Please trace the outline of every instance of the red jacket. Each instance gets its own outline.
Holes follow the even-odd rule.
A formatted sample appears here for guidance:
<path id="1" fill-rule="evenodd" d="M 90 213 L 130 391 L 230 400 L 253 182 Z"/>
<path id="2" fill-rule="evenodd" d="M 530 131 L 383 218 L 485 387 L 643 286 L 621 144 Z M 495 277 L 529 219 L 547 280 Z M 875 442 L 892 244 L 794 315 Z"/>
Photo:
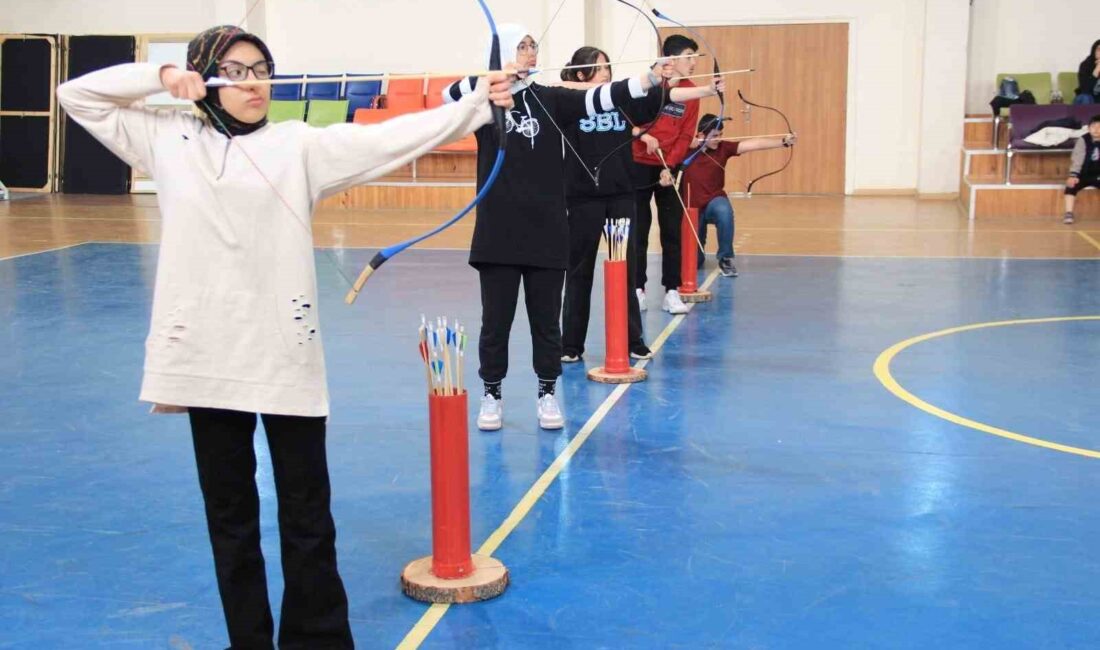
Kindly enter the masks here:
<path id="1" fill-rule="evenodd" d="M 686 158 L 690 145 L 696 131 L 699 112 L 699 100 L 691 100 L 685 104 L 670 102 L 666 104 L 656 122 L 647 134 L 656 138 L 670 168 L 676 167 Z M 638 163 L 660 167 L 661 161 L 657 154 L 647 154 L 645 143 L 639 138 L 634 140 L 632 147 L 634 160 Z M 682 80 L 677 87 L 690 88 L 696 85 L 689 80 Z"/>

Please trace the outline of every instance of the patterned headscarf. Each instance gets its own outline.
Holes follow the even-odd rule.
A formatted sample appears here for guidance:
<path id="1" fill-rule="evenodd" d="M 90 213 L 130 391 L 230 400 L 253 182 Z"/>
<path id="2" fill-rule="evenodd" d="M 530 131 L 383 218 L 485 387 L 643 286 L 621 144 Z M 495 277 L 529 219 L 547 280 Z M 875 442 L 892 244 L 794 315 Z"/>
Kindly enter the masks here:
<path id="1" fill-rule="evenodd" d="M 245 41 L 255 45 L 267 60 L 273 64 L 273 58 L 266 44 L 258 37 L 231 25 L 223 25 L 206 30 L 191 40 L 187 49 L 188 70 L 198 72 L 205 81 L 219 75 L 218 68 L 225 53 L 236 42 Z M 207 95 L 205 99 L 196 103 L 202 112 L 209 116 L 213 127 L 228 137 L 247 135 L 265 126 L 267 122 L 266 116 L 257 123 L 248 123 L 237 120 L 226 111 L 220 101 L 219 88 L 207 88 Z"/>

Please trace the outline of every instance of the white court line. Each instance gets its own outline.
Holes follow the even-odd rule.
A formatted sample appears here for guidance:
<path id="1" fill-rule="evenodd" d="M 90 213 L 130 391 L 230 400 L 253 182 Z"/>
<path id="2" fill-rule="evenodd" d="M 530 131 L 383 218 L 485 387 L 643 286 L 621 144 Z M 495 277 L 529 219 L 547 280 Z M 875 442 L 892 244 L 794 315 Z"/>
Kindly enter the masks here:
<path id="1" fill-rule="evenodd" d="M 635 384 L 619 384 L 595 411 L 566 447 L 539 477 L 500 525 L 477 550 L 477 554 L 491 556 L 534 507 L 549 487 L 587 440 L 626 391 Z M 414 650 L 420 646 L 449 609 L 450 604 L 432 604 L 407 634 L 398 646 L 398 650 Z M 683 321 L 687 314 L 680 314 L 672 319 L 653 343 L 651 350 L 656 354 Z M 710 286 L 720 272 L 715 268 L 700 288 L 704 290 Z M 644 368 L 649 360 L 641 360 L 633 367 Z M 694 309 L 695 304 L 689 304 L 689 312 Z"/>
<path id="2" fill-rule="evenodd" d="M 60 251 L 96 242 L 91 242 L 85 241 L 64 246 L 37 251 L 25 253 L 4 257 L 0 257 L 0 261 L 5 261 L 47 253 Z"/>

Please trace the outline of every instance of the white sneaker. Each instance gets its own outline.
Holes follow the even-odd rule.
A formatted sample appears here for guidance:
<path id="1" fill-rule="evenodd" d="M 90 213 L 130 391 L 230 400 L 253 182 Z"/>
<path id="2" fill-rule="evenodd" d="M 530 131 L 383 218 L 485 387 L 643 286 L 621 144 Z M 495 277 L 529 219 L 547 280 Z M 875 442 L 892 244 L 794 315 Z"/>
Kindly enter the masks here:
<path id="1" fill-rule="evenodd" d="M 647 311 L 646 299 L 646 295 L 644 290 L 639 288 L 640 289 L 636 289 L 636 293 L 640 311 Z"/>
<path id="2" fill-rule="evenodd" d="M 479 414 L 477 420 L 477 425 L 480 431 L 494 431 L 502 429 L 503 417 L 503 401 L 495 399 L 492 395 L 484 395 L 481 399 Z"/>
<path id="3" fill-rule="evenodd" d="M 662 309 L 671 314 L 686 314 L 689 310 L 688 306 L 681 300 L 678 290 L 673 289 L 667 291 L 664 298 Z"/>
<path id="4" fill-rule="evenodd" d="M 564 428 L 564 417 L 554 394 L 549 393 L 538 399 L 537 405 L 537 414 L 540 427 L 547 430 L 560 429 Z"/>

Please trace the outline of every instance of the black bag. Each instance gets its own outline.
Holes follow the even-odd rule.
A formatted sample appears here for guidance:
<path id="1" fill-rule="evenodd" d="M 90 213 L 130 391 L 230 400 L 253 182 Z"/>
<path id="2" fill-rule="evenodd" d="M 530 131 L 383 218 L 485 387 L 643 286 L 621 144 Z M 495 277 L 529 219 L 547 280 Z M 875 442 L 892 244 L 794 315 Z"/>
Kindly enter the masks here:
<path id="1" fill-rule="evenodd" d="M 994 115 L 998 115 L 1001 109 L 1016 104 L 1036 104 L 1036 101 L 1031 91 L 1025 90 L 1013 99 L 999 95 L 993 99 L 990 103 Z"/>

